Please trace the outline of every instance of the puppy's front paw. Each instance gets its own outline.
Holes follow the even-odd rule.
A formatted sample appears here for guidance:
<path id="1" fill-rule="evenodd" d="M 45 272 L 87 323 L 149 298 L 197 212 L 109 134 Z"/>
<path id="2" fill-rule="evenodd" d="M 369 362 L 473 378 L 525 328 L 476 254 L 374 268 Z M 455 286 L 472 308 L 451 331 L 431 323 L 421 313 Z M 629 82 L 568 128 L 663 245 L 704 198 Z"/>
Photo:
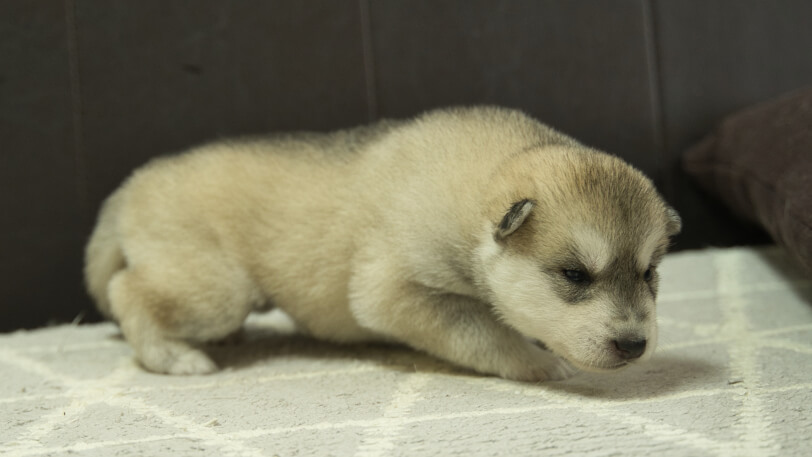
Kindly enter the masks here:
<path id="1" fill-rule="evenodd" d="M 554 366 L 547 370 L 548 374 L 548 380 L 553 381 L 558 381 L 567 379 L 571 377 L 579 371 L 572 365 L 566 361 L 554 356 L 557 362 Z"/>
<path id="2" fill-rule="evenodd" d="M 574 375 L 577 371 L 572 365 L 548 351 L 537 347 L 533 347 L 529 355 L 529 359 L 510 361 L 512 362 L 500 375 L 505 378 L 519 381 L 530 382 L 557 381 L 566 379 Z"/>

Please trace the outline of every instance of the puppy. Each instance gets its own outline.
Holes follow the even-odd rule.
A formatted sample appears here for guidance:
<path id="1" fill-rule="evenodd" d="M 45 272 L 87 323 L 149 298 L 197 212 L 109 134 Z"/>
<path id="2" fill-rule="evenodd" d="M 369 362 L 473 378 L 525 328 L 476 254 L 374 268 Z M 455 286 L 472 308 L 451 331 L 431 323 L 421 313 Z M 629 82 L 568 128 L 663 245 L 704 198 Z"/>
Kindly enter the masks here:
<path id="1" fill-rule="evenodd" d="M 307 134 L 217 142 L 171 157 L 156 159 L 132 174 L 104 203 L 86 251 L 86 283 L 101 312 L 116 321 L 144 368 L 158 373 L 203 374 L 218 369 L 198 344 L 223 338 L 238 330 L 250 311 L 278 306 L 312 337 L 342 343 L 375 341 L 398 342 L 478 372 L 526 382 L 561 379 L 577 370 L 613 370 L 650 357 L 657 342 L 655 306 L 658 278 L 656 267 L 682 223 L 644 175 L 616 157 L 589 148 L 519 112 L 492 106 L 433 111 L 409 121 L 383 121 L 376 125 L 326 134 Z"/>

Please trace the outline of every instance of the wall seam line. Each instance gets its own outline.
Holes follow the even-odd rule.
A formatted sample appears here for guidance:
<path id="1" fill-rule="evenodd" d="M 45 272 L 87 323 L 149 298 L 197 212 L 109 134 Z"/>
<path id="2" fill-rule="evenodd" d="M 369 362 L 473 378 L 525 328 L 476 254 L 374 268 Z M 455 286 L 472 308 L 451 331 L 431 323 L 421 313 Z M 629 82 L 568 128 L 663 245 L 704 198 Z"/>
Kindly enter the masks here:
<path id="1" fill-rule="evenodd" d="M 70 95 L 72 107 L 71 111 L 76 180 L 76 191 L 83 224 L 83 228 L 88 228 L 91 221 L 88 186 L 87 160 L 84 139 L 83 107 L 81 91 L 81 83 L 78 50 L 78 28 L 76 18 L 76 5 L 75 0 L 65 0 L 66 40 L 68 54 Z"/>
<path id="2" fill-rule="evenodd" d="M 654 126 L 654 139 L 657 157 L 656 163 L 657 173 L 665 194 L 669 199 L 673 199 L 673 181 L 667 169 L 668 165 L 667 158 L 669 154 L 667 138 L 665 115 L 663 107 L 663 86 L 660 57 L 659 35 L 657 31 L 657 25 L 654 10 L 654 0 L 641 0 L 642 4 L 644 28 L 644 36 L 649 86 L 650 108 Z"/>
<path id="3" fill-rule="evenodd" d="M 378 114 L 377 87 L 376 86 L 375 69 L 374 48 L 372 42 L 372 32 L 370 8 L 371 8 L 369 0 L 359 0 L 360 19 L 361 25 L 362 45 L 364 72 L 367 101 L 367 113 L 369 122 L 373 122 L 377 120 Z"/>

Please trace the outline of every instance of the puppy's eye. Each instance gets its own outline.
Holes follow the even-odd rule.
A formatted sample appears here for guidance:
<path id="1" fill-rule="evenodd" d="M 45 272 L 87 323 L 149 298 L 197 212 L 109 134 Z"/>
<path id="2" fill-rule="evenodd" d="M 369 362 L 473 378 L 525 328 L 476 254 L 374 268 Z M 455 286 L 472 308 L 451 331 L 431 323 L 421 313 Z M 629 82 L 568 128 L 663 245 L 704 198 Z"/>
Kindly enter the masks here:
<path id="1" fill-rule="evenodd" d="M 589 277 L 588 274 L 580 270 L 572 269 L 566 269 L 562 271 L 566 279 L 573 283 L 583 284 L 589 281 Z"/>
<path id="2" fill-rule="evenodd" d="M 648 282 L 652 280 L 653 274 L 653 267 L 650 267 L 644 272 L 643 277 L 644 281 Z"/>

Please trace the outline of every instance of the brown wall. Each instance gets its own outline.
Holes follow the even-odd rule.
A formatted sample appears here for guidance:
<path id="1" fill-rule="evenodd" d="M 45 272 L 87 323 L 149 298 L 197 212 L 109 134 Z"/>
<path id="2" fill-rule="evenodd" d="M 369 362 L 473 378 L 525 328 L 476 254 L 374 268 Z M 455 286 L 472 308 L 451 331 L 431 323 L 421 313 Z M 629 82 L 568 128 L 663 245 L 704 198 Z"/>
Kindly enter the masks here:
<path id="1" fill-rule="evenodd" d="M 151 157 L 221 136 L 295 129 L 327 130 L 389 117 L 410 116 L 428 108 L 454 104 L 492 103 L 520 108 L 587 143 L 622 156 L 648 173 L 684 216 L 685 231 L 678 241 L 679 249 L 757 241 L 763 235 L 731 218 L 724 210 L 695 191 L 678 170 L 678 154 L 730 111 L 812 82 L 812 3 L 807 0 L 410 0 L 87 0 L 43 1 L 9 0 L 0 2 L 0 330 L 40 325 L 50 320 L 68 320 L 92 308 L 81 286 L 81 251 L 101 200 L 135 167 Z"/>

